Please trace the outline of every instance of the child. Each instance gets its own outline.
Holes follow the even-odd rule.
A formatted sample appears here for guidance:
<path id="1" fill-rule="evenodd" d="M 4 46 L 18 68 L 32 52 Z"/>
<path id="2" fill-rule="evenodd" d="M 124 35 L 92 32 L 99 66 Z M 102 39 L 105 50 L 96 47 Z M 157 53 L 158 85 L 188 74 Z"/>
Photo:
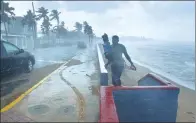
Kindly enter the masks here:
<path id="1" fill-rule="evenodd" d="M 103 36 L 102 37 L 102 38 L 104 42 L 103 46 L 104 50 L 104 52 L 105 58 L 109 61 L 105 64 L 105 68 L 107 68 L 107 66 L 111 63 L 112 59 L 112 52 L 111 54 L 112 48 L 109 41 L 108 36 L 105 32 Z"/>

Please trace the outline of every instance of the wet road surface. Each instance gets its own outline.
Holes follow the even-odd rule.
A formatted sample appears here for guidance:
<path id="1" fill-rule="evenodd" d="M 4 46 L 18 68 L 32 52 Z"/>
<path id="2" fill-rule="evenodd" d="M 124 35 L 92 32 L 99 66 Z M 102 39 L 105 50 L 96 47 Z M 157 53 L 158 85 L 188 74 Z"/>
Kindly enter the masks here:
<path id="1" fill-rule="evenodd" d="M 1 108 L 8 104 L 18 97 L 22 93 L 23 93 L 42 79 L 56 69 L 62 64 L 69 59 L 75 55 L 76 55 L 76 52 L 80 50 L 75 46 L 74 45 L 72 46 L 54 47 L 38 49 L 30 52 L 33 54 L 34 54 L 36 62 L 34 69 L 31 73 L 24 73 L 21 71 L 19 71 L 16 73 L 3 78 L 1 78 Z"/>
<path id="2" fill-rule="evenodd" d="M 66 46 L 60 47 L 60 46 L 45 48 L 38 49 L 34 51 L 30 52 L 35 56 L 36 62 L 36 63 L 34 67 L 35 68 L 41 68 L 48 65 L 55 64 L 59 64 L 63 63 L 69 59 L 70 58 L 76 55 L 76 51 L 78 51 L 77 46 L 75 45 L 71 46 Z"/>
<path id="3" fill-rule="evenodd" d="M 9 112 L 16 112 L 24 117 L 28 117 L 32 121 L 59 122 L 77 122 L 86 121 L 97 122 L 98 120 L 99 105 L 98 90 L 99 82 L 98 75 L 98 71 L 96 67 L 96 52 L 94 48 L 88 48 L 81 53 L 77 55 L 68 63 L 62 66 L 58 69 L 46 80 L 37 88 L 29 94 L 20 102 L 8 111 L 3 113 L 4 117 L 9 117 Z M 3 119 L 6 120 L 6 118 Z"/>
<path id="4" fill-rule="evenodd" d="M 52 65 L 46 66 L 42 68 L 38 68 L 34 70 L 30 73 L 26 74 L 19 74 L 13 75 L 7 78 L 3 78 L 5 79 L 1 81 L 1 108 L 2 108 L 10 103 L 14 100 L 20 95 L 36 84 L 42 79 L 60 66 L 62 64 L 54 64 Z"/>

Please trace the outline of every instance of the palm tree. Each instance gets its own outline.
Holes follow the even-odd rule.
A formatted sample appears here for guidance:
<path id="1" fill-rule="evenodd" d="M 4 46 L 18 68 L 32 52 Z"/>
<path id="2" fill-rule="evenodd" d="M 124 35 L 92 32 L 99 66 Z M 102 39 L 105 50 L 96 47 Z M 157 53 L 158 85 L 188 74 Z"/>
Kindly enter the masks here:
<path id="1" fill-rule="evenodd" d="M 88 30 L 88 26 L 89 26 L 87 22 L 85 21 L 83 22 L 84 30 L 84 34 L 87 34 Z"/>
<path id="2" fill-rule="evenodd" d="M 57 22 L 57 27 L 59 27 L 59 16 L 61 12 L 59 12 L 56 10 L 52 10 L 50 15 L 51 17 L 50 21 L 51 19 L 51 21 L 55 19 Z"/>
<path id="3" fill-rule="evenodd" d="M 85 20 L 83 23 L 84 26 L 88 25 L 88 24 Z"/>
<path id="4" fill-rule="evenodd" d="M 64 24 L 64 21 L 62 21 L 60 26 L 59 27 L 59 32 L 58 32 L 60 36 L 65 36 L 66 35 L 68 31 L 64 26 L 65 22 Z"/>
<path id="5" fill-rule="evenodd" d="M 21 22 L 22 22 L 23 28 L 26 24 L 28 27 L 28 29 L 32 31 L 33 35 L 34 42 L 35 42 L 37 37 L 36 36 L 37 31 L 35 27 L 36 27 L 36 17 L 32 12 L 31 10 L 28 10 L 26 15 L 24 15 L 24 16 Z"/>
<path id="6" fill-rule="evenodd" d="M 44 19 L 48 19 L 49 18 L 47 14 L 49 13 L 47 8 L 46 10 L 44 7 L 42 7 L 37 10 L 39 11 L 35 11 L 38 13 L 37 18 L 37 20 L 41 20 L 43 18 Z"/>
<path id="7" fill-rule="evenodd" d="M 92 41 L 93 31 L 91 26 L 88 26 L 87 33 L 87 34 L 89 37 L 89 42 L 92 43 Z"/>
<path id="8" fill-rule="evenodd" d="M 10 21 L 12 18 L 13 20 L 15 15 L 13 11 L 16 10 L 14 8 L 9 6 L 9 3 L 4 3 L 6 2 L 1 1 L 1 7 L 0 11 L 1 19 L 1 23 L 5 24 L 4 25 L 5 30 L 6 34 L 6 38 L 8 38 L 8 31 L 6 26 L 6 22 L 8 24 L 10 24 Z"/>
<path id="9" fill-rule="evenodd" d="M 55 26 L 56 30 L 56 34 L 58 38 L 59 36 L 59 16 L 61 12 L 59 12 L 56 10 L 52 10 L 50 15 L 51 17 L 50 21 L 54 20 L 54 18 L 57 22 L 57 26 Z M 53 43 L 54 43 L 54 42 L 53 41 Z"/>
<path id="10" fill-rule="evenodd" d="M 64 27 L 65 22 L 63 21 L 62 20 L 60 27 Z"/>
<path id="11" fill-rule="evenodd" d="M 81 24 L 78 22 L 76 22 L 75 25 L 76 30 L 79 32 L 81 32 L 82 28 L 82 24 Z"/>
<path id="12" fill-rule="evenodd" d="M 63 36 L 62 35 L 65 31 L 65 29 L 67 33 L 67 31 L 64 26 L 65 22 L 64 24 L 64 21 L 62 21 L 61 24 L 60 24 L 58 29 L 57 30 L 57 26 L 54 26 L 52 30 L 53 33 L 57 33 L 58 31 L 59 35 L 59 36 Z"/>
<path id="13" fill-rule="evenodd" d="M 37 33 L 37 22 L 35 22 L 38 20 L 34 19 L 37 20 L 35 21 L 34 30 L 34 35 L 35 33 L 34 38 L 35 38 L 34 43 L 34 49 L 36 45 L 36 48 L 38 46 Z M 35 11 L 34 3 L 32 1 L 32 5 L 33 15 L 35 16 L 36 19 Z"/>
<path id="14" fill-rule="evenodd" d="M 89 39 L 89 43 L 92 41 L 93 31 L 92 27 L 85 21 L 83 22 L 84 28 L 84 34 L 88 35 Z"/>
<path id="15" fill-rule="evenodd" d="M 49 13 L 47 8 L 46 10 L 44 7 L 42 7 L 37 10 L 39 11 L 36 11 L 38 14 L 36 19 L 39 20 L 43 19 L 43 21 L 41 27 L 42 33 L 47 35 L 49 40 L 49 36 L 50 26 L 52 26 L 49 19 L 48 14 Z"/>
<path id="16" fill-rule="evenodd" d="M 31 10 L 28 10 L 26 16 L 25 14 L 22 20 L 22 24 L 23 26 L 26 25 L 28 26 L 28 29 L 34 32 L 35 31 L 36 17 L 32 12 Z"/>
<path id="17" fill-rule="evenodd" d="M 49 20 L 49 18 L 47 18 L 43 20 L 41 27 L 42 33 L 47 35 L 49 39 L 49 34 L 50 28 L 52 25 Z"/>

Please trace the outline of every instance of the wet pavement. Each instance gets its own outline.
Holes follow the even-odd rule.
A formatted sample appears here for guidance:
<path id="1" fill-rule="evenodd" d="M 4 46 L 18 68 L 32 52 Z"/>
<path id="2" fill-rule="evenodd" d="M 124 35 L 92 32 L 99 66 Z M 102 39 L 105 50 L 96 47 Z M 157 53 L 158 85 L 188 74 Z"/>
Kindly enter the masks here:
<path id="1" fill-rule="evenodd" d="M 31 52 L 34 56 L 36 61 L 36 63 L 34 67 L 35 68 L 41 68 L 48 65 L 59 63 L 63 63 L 70 58 L 76 55 L 76 51 L 78 51 L 77 46 L 75 45 L 71 46 L 61 46 L 63 47 L 59 46 L 46 48 L 37 49 Z"/>
<path id="2" fill-rule="evenodd" d="M 91 47 L 85 50 L 72 59 L 68 64 L 63 65 L 58 69 L 44 82 L 37 88 L 27 95 L 24 99 L 9 110 L 7 112 L 1 113 L 1 117 L 3 116 L 4 118 L 0 118 L 9 121 L 7 117 L 12 117 L 13 113 L 8 114 L 11 112 L 15 112 L 15 114 L 19 114 L 33 122 L 33 121 L 38 122 L 80 122 L 84 121 L 91 122 L 97 122 L 98 120 L 99 105 L 98 88 L 99 85 L 98 72 L 95 66 L 96 58 L 96 49 Z M 81 61 L 76 64 L 70 64 L 77 60 Z"/>
<path id="3" fill-rule="evenodd" d="M 36 84 L 41 80 L 48 75 L 53 71 L 59 67 L 60 67 L 61 64 L 55 64 L 47 66 L 40 68 L 35 69 L 30 73 L 20 73 L 13 75 L 11 75 L 5 78 L 1 79 L 1 108 L 2 108 L 7 105 L 13 101 L 19 96 L 30 88 Z"/>
<path id="4" fill-rule="evenodd" d="M 34 70 L 30 73 L 25 73 L 21 71 L 17 71 L 17 73 L 14 73 L 1 79 L 1 108 L 8 104 L 18 97 L 22 93 L 23 93 L 28 89 L 34 85 L 38 82 L 43 78 L 52 72 L 59 67 L 59 66 L 72 57 L 76 55 L 77 51 L 80 51 L 80 49 L 78 49 L 76 45 L 72 45 L 74 46 L 60 46 L 45 48 L 36 49 L 36 50 L 30 52 L 35 56 L 35 58 L 36 62 L 34 68 Z"/>

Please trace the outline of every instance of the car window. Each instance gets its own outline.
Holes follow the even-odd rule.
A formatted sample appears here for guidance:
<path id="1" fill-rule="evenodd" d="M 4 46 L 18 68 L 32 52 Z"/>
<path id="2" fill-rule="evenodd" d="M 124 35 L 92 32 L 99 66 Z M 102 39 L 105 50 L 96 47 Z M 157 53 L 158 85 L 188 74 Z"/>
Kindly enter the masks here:
<path id="1" fill-rule="evenodd" d="M 10 54 L 20 51 L 18 50 L 20 49 L 15 46 L 11 44 L 3 42 L 3 44 L 5 48 L 5 49 L 9 55 Z"/>
<path id="2" fill-rule="evenodd" d="M 1 42 L 1 57 L 5 57 L 7 54 L 4 47 L 3 46 Z"/>

